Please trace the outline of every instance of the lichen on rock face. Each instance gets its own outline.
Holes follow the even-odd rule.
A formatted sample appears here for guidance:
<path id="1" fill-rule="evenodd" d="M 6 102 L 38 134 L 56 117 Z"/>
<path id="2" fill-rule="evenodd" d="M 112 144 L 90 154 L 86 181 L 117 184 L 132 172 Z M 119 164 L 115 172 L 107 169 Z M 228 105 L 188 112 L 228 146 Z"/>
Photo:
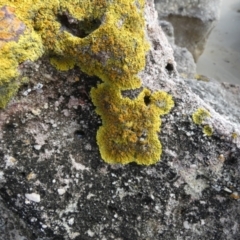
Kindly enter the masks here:
<path id="1" fill-rule="evenodd" d="M 0 79 L 0 108 L 5 107 L 10 98 L 15 94 L 19 87 L 20 83 L 17 79 L 18 73 L 17 69 L 19 64 L 20 63 L 28 59 L 33 61 L 37 59 L 43 52 L 41 41 L 40 37 L 35 33 L 27 28 L 25 24 L 17 15 L 14 7 L 3 5 L 0 1 L 0 66 L 0 70 L 1 74 Z"/>
<path id="2" fill-rule="evenodd" d="M 45 53 L 50 56 L 50 62 L 60 70 L 67 70 L 76 65 L 89 75 L 98 77 L 104 82 L 90 92 L 97 112 L 102 118 L 103 124 L 97 135 L 97 139 L 102 157 L 108 163 L 124 163 L 134 162 L 147 165 L 157 162 L 160 158 L 161 152 L 161 145 L 157 133 L 160 129 L 161 122 L 159 116 L 168 113 L 173 106 L 173 101 L 170 95 L 162 91 L 151 93 L 150 90 L 144 88 L 137 98 L 132 100 L 122 97 L 121 91 L 135 89 L 141 87 L 141 80 L 137 75 L 145 66 L 145 56 L 150 46 L 145 37 L 144 0 L 133 1 L 125 0 L 118 1 L 102 0 L 86 1 L 88 0 L 74 1 L 54 0 L 50 2 L 45 0 L 14 1 L 0 0 L 0 6 L 3 12 L 7 9 L 15 9 L 11 13 L 17 21 L 10 30 L 17 36 L 13 38 L 9 37 L 3 41 L 4 45 L 0 51 L 0 57 L 5 59 L 5 64 L 2 65 L 0 70 L 6 74 L 0 78 L 0 90 L 3 94 L 0 100 L 0 107 L 4 107 L 9 99 L 17 90 L 20 84 L 16 80 L 18 73 L 17 69 L 19 64 L 29 59 L 34 61 Z M 6 23 L 3 17 L 0 21 L 0 27 Z M 26 26 L 26 30 L 19 31 L 19 26 Z"/>
<path id="3" fill-rule="evenodd" d="M 203 133 L 207 136 L 212 136 L 213 132 L 213 128 L 209 125 L 205 125 L 203 128 Z"/>
<path id="4" fill-rule="evenodd" d="M 52 62 L 61 70 L 65 70 L 71 68 L 75 64 L 89 75 L 95 75 L 108 82 L 114 81 L 119 86 L 127 88 L 130 86 L 135 87 L 140 86 L 140 80 L 132 75 L 138 73 L 144 67 L 145 61 L 144 56 L 148 46 L 144 34 L 144 20 L 142 16 L 144 1 L 120 1 L 96 0 L 91 2 L 87 1 L 60 1 L 54 0 L 50 2 L 45 0 L 41 1 L 16 1 L 0 0 L 0 29 L 1 63 L 1 71 L 0 86 L 3 93 L 0 100 L 1 104 L 0 107 L 4 107 L 18 87 L 21 83 L 16 84 L 18 73 L 17 67 L 22 62 L 28 60 L 34 61 L 45 53 L 52 55 Z M 65 67 L 63 61 L 53 60 L 55 58 L 71 59 L 71 65 L 65 60 Z M 5 89 L 16 89 L 10 92 Z M 130 84 L 129 80 L 130 75 L 132 80 Z"/>
<path id="5" fill-rule="evenodd" d="M 192 115 L 193 122 L 198 125 L 203 125 L 202 130 L 202 131 L 205 135 L 210 137 L 211 135 L 212 137 L 213 132 L 213 128 L 209 124 L 205 124 L 204 126 L 204 124 L 209 117 L 210 119 L 211 115 L 209 111 L 208 111 L 204 108 L 198 108 Z"/>
<path id="6" fill-rule="evenodd" d="M 192 115 L 193 120 L 195 124 L 200 125 L 208 118 L 210 117 L 210 114 L 208 110 L 207 112 L 207 110 L 203 108 L 200 108 L 196 110 Z"/>
<path id="7" fill-rule="evenodd" d="M 4 6 L 0 8 L 1 25 L 0 28 L 0 48 L 2 48 L 7 42 L 12 41 L 17 41 L 20 35 L 24 32 L 25 28 L 25 24 L 18 19 L 14 14 L 14 8 L 13 8 L 6 6 Z"/>
<path id="8" fill-rule="evenodd" d="M 157 134 L 160 129 L 161 123 L 159 116 L 168 113 L 173 106 L 173 102 L 172 97 L 164 92 L 156 92 L 152 94 L 146 87 L 134 100 L 122 97 L 120 91 L 113 87 L 106 84 L 101 84 L 96 88 L 92 89 L 91 93 L 93 102 L 97 107 L 97 112 L 102 118 L 103 126 L 100 127 L 97 134 L 97 139 L 100 149 L 101 155 L 106 162 L 111 163 L 120 163 L 124 164 L 132 162 L 145 165 L 156 163 L 160 158 L 162 147 Z M 164 102 L 164 106 L 159 106 L 156 102 L 156 95 L 160 95 L 157 98 L 159 102 Z"/>

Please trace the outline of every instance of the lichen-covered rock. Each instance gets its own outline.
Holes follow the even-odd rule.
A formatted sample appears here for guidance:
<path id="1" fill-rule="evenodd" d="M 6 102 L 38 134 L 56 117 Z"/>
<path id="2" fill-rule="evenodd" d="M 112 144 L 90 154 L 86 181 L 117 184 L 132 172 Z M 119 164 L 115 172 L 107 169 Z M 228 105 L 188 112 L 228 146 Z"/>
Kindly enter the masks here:
<path id="1" fill-rule="evenodd" d="M 87 74 L 99 77 L 103 82 L 90 92 L 97 112 L 102 118 L 103 126 L 98 130 L 97 139 L 102 158 L 107 162 L 124 164 L 132 162 L 148 165 L 159 161 L 162 152 L 161 144 L 157 136 L 161 125 L 159 116 L 168 113 L 174 105 L 171 97 L 161 92 L 152 92 L 144 88 L 137 99 L 123 99 L 122 90 L 133 90 L 141 87 L 141 80 L 137 75 L 145 66 L 145 55 L 149 47 L 145 36 L 144 19 L 144 1 L 131 2 L 127 0 L 117 1 L 110 1 L 106 0 L 89 3 L 89 1 L 53 1 L 49 5 L 47 1 L 42 1 L 32 7 L 31 0 L 13 3 L 3 0 L 2 5 L 7 4 L 16 9 L 16 15 L 24 21 L 24 26 L 27 25 L 31 32 L 38 35 L 41 40 L 41 44 L 30 50 L 35 51 L 43 46 L 46 54 L 52 55 L 50 62 L 61 70 L 66 70 L 77 65 Z M 7 64 L 13 60 L 12 55 L 18 54 L 16 49 L 1 49 L 2 57 Z M 15 59 L 15 66 L 8 66 L 3 73 L 12 71 L 17 74 L 16 65 L 28 59 Z M 2 92 L 2 104 L 3 106 L 12 94 Z M 13 39 L 19 51 L 23 51 L 28 42 L 21 45 Z M 131 124 L 131 118 L 142 119 L 138 122 Z M 6 80 L 11 82 L 13 76 L 5 75 Z M 146 104 L 145 98 L 149 98 L 150 103 Z M 27 32 L 24 42 L 29 34 Z M 132 143 L 130 148 L 129 139 Z M 5 45 L 8 47 L 11 42 Z"/>
<path id="2" fill-rule="evenodd" d="M 146 57 L 146 67 L 137 75 L 142 82 L 141 88 L 121 91 L 123 99 L 137 99 L 142 93 L 163 91 L 172 96 L 175 104 L 170 113 L 161 117 L 161 132 L 156 136 L 162 141 L 162 160 L 151 166 L 143 166 L 132 163 L 126 165 L 118 164 L 109 164 L 103 161 L 99 152 L 96 141 L 97 130 L 102 123 L 89 96 L 90 91 L 102 82 L 98 77 L 85 75 L 78 67 L 64 72 L 56 70 L 49 62 L 49 58 L 42 58 L 35 62 L 24 62 L 21 67 L 23 73 L 32 80 L 21 87 L 13 102 L 0 112 L 0 195 L 10 210 L 14 211 L 26 223 L 28 231 L 34 233 L 26 239 L 70 240 L 87 239 L 157 239 L 171 240 L 179 238 L 208 239 L 239 239 L 240 211 L 239 207 L 240 191 L 240 133 L 239 124 L 230 121 L 223 115 L 217 112 L 190 89 L 187 82 L 178 77 L 172 49 L 158 23 L 153 1 L 148 0 L 145 7 L 146 34 L 150 44 Z M 193 114 L 201 108 L 209 112 L 209 116 L 199 124 L 194 123 Z M 203 131 L 204 125 L 212 127 L 212 135 L 208 136 Z M 151 97 L 145 97 L 145 101 L 151 109 Z M 132 119 L 133 124 L 139 119 Z"/>
<path id="3" fill-rule="evenodd" d="M 144 29 L 143 9 L 144 1 L 141 0 L 136 3 L 130 2 L 126 0 L 120 1 L 96 0 L 90 3 L 87 1 L 60 1 L 54 0 L 49 3 L 49 1 L 18 1 L 0 0 L 1 15 L 8 14 L 0 19 L 0 28 L 5 30 L 6 19 L 12 19 L 10 24 L 14 27 L 9 27 L 8 32 L 17 37 L 13 38 L 7 36 L 6 30 L 2 31 L 4 46 L 0 49 L 1 69 L 0 86 L 1 88 L 0 107 L 4 107 L 10 98 L 18 88 L 22 80 L 16 77 L 19 76 L 18 66 L 26 60 L 35 60 L 43 55 L 43 53 L 51 55 L 51 63 L 61 70 L 66 70 L 72 68 L 77 65 L 85 72 L 90 75 L 94 75 L 109 83 L 113 83 L 120 87 L 127 89 L 140 86 L 140 82 L 136 75 L 145 66 L 145 60 L 144 56 L 148 46 L 147 42 L 145 38 Z M 19 25 L 27 28 L 28 31 L 19 31 Z"/>
<path id="4" fill-rule="evenodd" d="M 26 27 L 24 23 L 19 20 L 15 15 L 14 12 L 14 8 L 13 8 L 6 6 L 2 6 L 0 9 L 1 20 L 0 31 L 0 48 L 2 48 L 7 42 L 12 41 L 18 41 L 20 35 L 23 34 L 24 31 Z"/>
<path id="5" fill-rule="evenodd" d="M 209 82 L 203 81 L 198 81 L 191 79 L 187 79 L 186 81 L 194 93 L 195 93 L 202 99 L 211 106 L 219 113 L 225 117 L 227 119 L 232 122 L 235 122 L 236 124 L 240 124 L 240 87 L 239 85 L 235 85 L 228 83 L 220 83 L 209 78 Z"/>
<path id="6" fill-rule="evenodd" d="M 0 70 L 1 74 L 0 79 L 0 108 L 3 108 L 17 91 L 22 82 L 24 82 L 24 79 L 18 77 L 18 69 L 19 64 L 26 60 L 36 60 L 43 52 L 41 45 L 41 41 L 39 37 L 32 31 L 26 27 L 25 23 L 18 17 L 14 7 L 4 5 L 0 0 L 0 64 Z"/>
<path id="7" fill-rule="evenodd" d="M 175 0 L 171 1 L 167 0 L 155 0 L 155 5 L 161 20 L 165 20 L 171 22 L 174 28 L 175 32 L 175 44 L 181 47 L 186 47 L 192 54 L 196 62 L 203 51 L 207 39 L 215 24 L 219 17 L 221 0 L 212 0 L 214 1 L 202 0 L 199 1 L 195 0 L 181 1 Z"/>

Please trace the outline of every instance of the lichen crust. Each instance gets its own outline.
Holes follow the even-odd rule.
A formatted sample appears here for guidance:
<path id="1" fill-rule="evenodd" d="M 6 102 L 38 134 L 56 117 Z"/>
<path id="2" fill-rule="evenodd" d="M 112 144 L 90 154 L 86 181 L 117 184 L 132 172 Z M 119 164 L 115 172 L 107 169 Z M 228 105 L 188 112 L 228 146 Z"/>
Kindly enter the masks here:
<path id="1" fill-rule="evenodd" d="M 110 86 L 106 84 L 100 84 L 97 88 L 93 88 L 91 91 L 92 100 L 96 107 L 96 111 L 102 118 L 102 125 L 98 131 L 97 136 L 97 140 L 102 158 L 109 163 L 117 163 L 126 164 L 132 162 L 143 165 L 148 165 L 153 164 L 160 160 L 160 158 L 162 151 L 162 147 L 158 137 L 158 132 L 160 131 L 161 123 L 160 116 L 169 113 L 174 104 L 172 97 L 167 93 L 160 91 L 152 93 L 148 89 L 144 88 L 140 94 L 133 100 L 122 96 L 120 91 L 113 86 Z M 163 105 L 156 104 L 156 101 L 164 103 Z M 146 97 L 149 99 L 147 105 L 145 101 Z"/>
<path id="2" fill-rule="evenodd" d="M 199 125 L 203 124 L 205 120 L 211 116 L 209 111 L 204 108 L 198 108 L 192 115 L 193 122 L 198 125 Z"/>
<path id="3" fill-rule="evenodd" d="M 193 122 L 198 125 L 202 126 L 202 131 L 205 135 L 209 137 L 212 136 L 213 132 L 214 132 L 213 128 L 210 124 L 206 124 L 206 122 L 211 116 L 210 112 L 204 108 L 198 108 L 192 115 Z"/>
<path id="4" fill-rule="evenodd" d="M 91 1 L 85 0 L 55 0 L 51 1 L 41 0 L 12 1 L 6 0 L 0 0 L 0 47 L 2 67 L 0 70 L 4 73 L 0 78 L 0 87 L 3 94 L 0 99 L 0 107 L 4 107 L 21 83 L 17 81 L 18 72 L 17 68 L 19 64 L 27 60 L 35 60 L 43 55 L 43 53 L 52 55 L 51 62 L 61 70 L 66 70 L 76 65 L 88 74 L 98 76 L 106 82 L 114 81 L 120 88 L 139 87 L 141 83 L 135 75 L 144 68 L 145 62 L 145 53 L 149 46 L 145 40 L 143 12 L 144 0 L 133 1 L 125 0 L 118 1 L 102 0 L 95 0 Z M 71 63 L 68 61 L 58 61 L 59 58 L 71 59 Z M 30 39 L 34 44 L 30 45 Z M 12 43 L 16 46 L 11 47 Z M 128 81 L 131 77 L 131 83 Z M 6 46 L 6 50 L 2 48 Z"/>
<path id="5" fill-rule="evenodd" d="M 0 67 L 0 71 L 5 73 L 0 77 L 0 107 L 4 107 L 21 84 L 18 71 L 18 65 L 27 60 L 35 60 L 45 54 L 50 56 L 50 63 L 63 72 L 76 66 L 89 75 L 99 77 L 103 82 L 91 91 L 91 96 L 97 112 L 101 117 L 103 124 L 98 131 L 97 140 L 102 158 L 109 163 L 120 163 L 125 164 L 131 162 L 147 165 L 157 162 L 160 158 L 162 148 L 157 134 L 160 130 L 161 124 L 160 116 L 169 112 L 174 104 L 171 96 L 163 91 L 152 92 L 145 87 L 136 99 L 124 98 L 121 93 L 124 90 L 129 90 L 141 87 L 141 80 L 137 74 L 145 68 L 145 56 L 149 48 L 149 44 L 145 37 L 144 0 L 66 0 L 32 0 L 20 1 L 0 0 L 0 61 L 4 63 Z M 3 27 L 7 20 L 12 26 L 4 32 Z M 6 18 L 6 12 L 10 13 L 11 19 Z"/>
<path id="6" fill-rule="evenodd" d="M 205 135 L 210 137 L 211 135 L 212 137 L 213 132 L 213 128 L 209 125 L 208 124 L 203 127 L 203 132 Z"/>

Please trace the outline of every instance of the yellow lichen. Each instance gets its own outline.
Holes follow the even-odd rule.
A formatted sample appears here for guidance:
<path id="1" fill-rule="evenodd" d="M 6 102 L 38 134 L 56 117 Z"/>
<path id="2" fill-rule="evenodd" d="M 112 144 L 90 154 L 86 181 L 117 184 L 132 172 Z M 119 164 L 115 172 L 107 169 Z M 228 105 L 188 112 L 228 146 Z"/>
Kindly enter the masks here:
<path id="1" fill-rule="evenodd" d="M 212 136 L 213 132 L 213 128 L 209 125 L 205 125 L 203 128 L 203 133 L 207 136 Z"/>
<path id="2" fill-rule="evenodd" d="M 210 112 L 203 108 L 200 108 L 192 114 L 192 118 L 195 124 L 200 125 L 208 118 L 210 117 Z"/>
<path id="3" fill-rule="evenodd" d="M 64 58 L 52 57 L 51 59 L 50 57 L 50 62 L 53 66 L 62 71 L 66 71 L 73 68 L 75 64 L 75 61 L 72 59 L 68 58 Z"/>
<path id="4" fill-rule="evenodd" d="M 43 49 L 41 46 L 41 39 L 34 32 L 30 33 L 27 30 L 26 33 L 19 37 L 18 42 L 12 41 L 7 42 L 0 50 L 0 70 L 1 74 L 0 79 L 0 108 L 5 107 L 7 103 L 10 99 L 17 91 L 19 87 L 23 81 L 18 80 L 18 64 L 28 59 L 33 61 L 37 59 L 41 55 L 43 54 Z"/>
<path id="5" fill-rule="evenodd" d="M 99 145 L 102 158 L 109 163 L 120 163 L 124 164 L 132 162 L 147 165 L 155 163 L 160 159 L 162 148 L 157 134 L 160 130 L 161 122 L 160 115 L 167 114 L 173 106 L 173 101 L 171 95 L 161 92 L 156 92 L 152 94 L 148 89 L 145 89 L 133 100 L 121 96 L 121 92 L 113 86 L 105 84 L 100 84 L 98 87 L 91 90 L 91 94 L 93 102 L 96 106 L 96 111 L 102 118 L 103 126 L 100 127 L 97 134 L 97 141 Z M 160 101 L 165 101 L 164 110 L 163 107 L 156 104 L 156 99 L 157 95 L 161 95 Z M 144 100 L 146 96 L 149 97 L 149 102 L 147 105 Z"/>
<path id="6" fill-rule="evenodd" d="M 1 21 L 0 30 L 0 48 L 1 48 L 9 41 L 14 41 L 18 40 L 19 36 L 20 35 L 24 32 L 25 28 L 25 27 L 24 23 L 19 20 L 14 14 L 14 8 L 6 6 L 4 6 L 0 8 L 0 23 Z"/>
<path id="7" fill-rule="evenodd" d="M 232 138 L 235 139 L 238 137 L 238 134 L 235 132 L 232 133 Z"/>
<path id="8" fill-rule="evenodd" d="M 96 107 L 96 112 L 101 116 L 103 124 L 98 131 L 97 138 L 102 158 L 109 163 L 124 163 L 134 162 L 147 165 L 157 162 L 160 158 L 161 152 L 161 145 L 157 134 L 160 129 L 161 123 L 160 116 L 169 112 L 174 104 L 171 96 L 165 92 L 159 91 L 153 93 L 146 88 L 133 100 L 121 96 L 122 91 L 141 87 L 141 81 L 137 75 L 145 66 L 145 56 L 150 46 L 145 37 L 145 25 L 143 13 L 145 1 L 141 0 L 136 1 L 132 0 L 67 0 L 32 0 L 20 1 L 0 0 L 0 7 L 8 6 L 14 13 L 17 22 L 12 25 L 17 29 L 22 24 L 26 29 L 16 39 L 6 35 L 6 39 L 11 40 L 2 42 L 3 47 L 0 51 L 0 59 L 3 63 L 0 70 L 5 73 L 0 77 L 0 92 L 2 97 L 0 101 L 0 107 L 4 107 L 6 103 L 21 83 L 17 81 L 17 66 L 28 59 L 34 61 L 44 53 L 53 56 L 50 61 L 55 67 L 61 70 L 71 69 L 75 65 L 79 66 L 81 70 L 90 75 L 98 76 L 104 82 L 91 90 L 91 96 Z M 6 23 L 0 19 L 0 27 Z"/>
<path id="9" fill-rule="evenodd" d="M 196 110 L 192 115 L 193 122 L 198 125 L 203 125 L 207 119 L 211 116 L 210 113 L 210 112 L 203 108 L 200 108 Z M 204 125 L 202 129 L 203 133 L 207 136 L 212 136 L 213 132 L 213 128 L 209 124 L 205 124 L 207 125 Z"/>
<path id="10" fill-rule="evenodd" d="M 78 1 L 74 0 L 67 1 L 63 0 L 55 0 L 51 1 L 41 0 L 12 1 L 8 0 L 0 0 L 0 35 L 5 37 L 0 42 L 0 47 L 6 47 L 6 50 L 1 49 L 0 58 L 3 66 L 1 69 L 0 86 L 2 93 L 0 103 L 0 107 L 4 107 L 6 103 L 17 89 L 20 84 L 16 79 L 18 75 L 17 67 L 21 63 L 27 60 L 35 60 L 45 53 L 59 57 L 57 58 L 71 59 L 70 63 L 59 62 L 55 59 L 50 61 L 61 70 L 66 70 L 76 64 L 89 75 L 95 75 L 107 82 L 113 82 L 117 86 L 125 89 L 139 87 L 141 84 L 140 80 L 134 75 L 144 68 L 145 62 L 145 53 L 149 46 L 145 40 L 143 10 L 144 4 L 144 0 L 134 1 L 124 0 L 120 1 L 100 0 L 95 0 L 91 1 L 85 0 Z M 18 40 L 21 34 L 23 41 Z M 8 92 L 9 88 L 16 90 Z M 17 47 L 11 48 L 12 44 Z M 6 24 L 11 27 L 6 28 Z M 72 21 L 75 25 L 71 26 Z M 131 77 L 131 83 L 128 81 Z"/>
<path id="11" fill-rule="evenodd" d="M 157 106 L 161 115 L 169 113 L 169 111 L 173 108 L 174 104 L 170 95 L 163 91 L 158 91 L 151 95 L 150 100 L 151 101 Z"/>
<path id="12" fill-rule="evenodd" d="M 209 77 L 199 74 L 195 74 L 194 78 L 199 81 L 209 82 L 210 81 Z"/>

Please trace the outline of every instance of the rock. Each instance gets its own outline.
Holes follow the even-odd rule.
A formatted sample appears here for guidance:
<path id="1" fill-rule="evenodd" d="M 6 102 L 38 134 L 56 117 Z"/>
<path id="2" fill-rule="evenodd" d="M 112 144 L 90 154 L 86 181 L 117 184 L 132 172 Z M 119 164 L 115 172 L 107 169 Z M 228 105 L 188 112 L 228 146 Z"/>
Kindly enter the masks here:
<path id="1" fill-rule="evenodd" d="M 108 164 L 102 159 L 96 140 L 97 131 L 102 122 L 101 118 L 97 115 L 89 94 L 90 90 L 102 82 L 100 78 L 88 75 L 77 68 L 64 72 L 56 70 L 49 62 L 49 57 L 42 58 L 32 64 L 31 70 L 32 82 L 22 86 L 14 99 L 5 109 L 0 111 L 0 193 L 3 202 L 8 204 L 8 208 L 20 217 L 31 234 L 25 237 L 29 240 L 36 239 L 60 240 L 97 239 L 162 239 L 167 240 L 180 238 L 211 239 L 238 239 L 240 235 L 238 229 L 240 222 L 239 196 L 240 190 L 240 131 L 239 124 L 215 111 L 213 107 L 193 92 L 187 81 L 180 78 L 177 72 L 172 49 L 164 33 L 158 25 L 157 16 L 153 2 L 148 0 L 145 7 L 146 33 L 151 45 L 146 57 L 146 67 L 138 74 L 142 82 L 140 89 L 132 89 L 123 94 L 123 98 L 135 99 L 144 88 L 150 89 L 153 93 L 160 90 L 172 95 L 175 104 L 170 113 L 161 117 L 161 130 L 158 134 L 163 150 L 160 162 L 147 166 L 132 163 L 123 165 L 119 164 Z M 40 202 L 26 201 L 25 194 L 34 193 L 40 195 Z M 198 116 L 201 121 L 196 124 L 192 116 L 197 113 L 202 108 L 210 114 L 206 116 Z M 36 83 L 42 84 L 41 91 L 33 90 L 26 96 L 22 94 Z M 207 136 L 203 131 L 206 126 L 212 130 L 212 136 Z M 22 66 L 23 71 L 28 71 L 29 65 L 25 62 Z M 32 109 L 39 109 L 41 114 L 32 114 Z M 33 147 L 37 144 L 42 147 L 38 150 Z M 150 98 L 146 97 L 145 102 L 149 104 Z M 161 106 L 163 102 L 155 102 Z M 74 99 L 74 104 L 68 103 Z M 8 164 L 14 158 L 13 164 Z"/>
<path id="2" fill-rule="evenodd" d="M 0 3 L 0 16 L 1 14 L 0 23 L 0 62 L 1 60 L 0 70 L 1 74 L 0 79 L 0 108 L 5 107 L 7 103 L 16 92 L 21 84 L 27 80 L 23 77 L 19 77 L 20 70 L 19 65 L 23 62 L 29 60 L 35 61 L 43 53 L 41 44 L 39 39 L 36 35 L 21 19 L 16 12 L 16 8 L 7 5 L 7 1 L 5 1 Z M 24 93 L 28 95 L 28 92 Z"/>
<path id="3" fill-rule="evenodd" d="M 171 46 L 175 45 L 175 41 L 174 30 L 173 26 L 170 22 L 162 20 L 159 20 L 159 25 L 160 25 L 168 40 L 171 45 Z"/>
<path id="4" fill-rule="evenodd" d="M 220 7 L 221 0 L 207 1 L 208 0 L 195 1 L 197 0 L 181 1 L 155 0 L 155 5 L 159 15 L 159 19 L 168 21 L 173 25 L 175 32 L 175 44 L 181 47 L 186 47 L 192 54 L 196 63 L 203 51 L 208 37 L 214 26 L 219 17 Z"/>
<path id="5" fill-rule="evenodd" d="M 174 53 L 174 58 L 177 64 L 177 70 L 181 77 L 190 79 L 195 77 L 196 71 L 196 65 L 193 58 L 192 54 L 185 48 L 180 47 L 175 44 L 174 31 L 174 29 L 171 23 L 166 21 L 159 21 L 159 24 L 166 35 L 167 38 L 173 49 Z"/>
<path id="6" fill-rule="evenodd" d="M 182 78 L 192 79 L 195 77 L 196 73 L 196 65 L 193 58 L 192 54 L 185 48 L 179 47 L 176 45 L 173 46 L 174 54 L 174 58 L 177 64 L 177 70 L 179 74 Z"/>
<path id="7" fill-rule="evenodd" d="M 36 193 L 26 193 L 25 196 L 27 199 L 33 202 L 40 202 L 40 195 Z"/>
<path id="8" fill-rule="evenodd" d="M 16 214 L 15 214 L 10 210 L 8 208 L 3 202 L 1 198 L 0 199 L 0 239 L 5 240 L 23 240 L 34 239 L 31 229 L 28 228 L 26 223 Z"/>
<path id="9" fill-rule="evenodd" d="M 202 99 L 211 106 L 220 114 L 230 121 L 236 123 L 236 124 L 240 124 L 240 87 L 239 85 L 235 85 L 228 83 L 220 83 L 216 81 L 214 81 L 210 79 L 210 82 L 191 80 L 193 79 L 190 79 L 186 80 L 187 84 L 191 87 L 192 91 L 195 93 Z"/>

